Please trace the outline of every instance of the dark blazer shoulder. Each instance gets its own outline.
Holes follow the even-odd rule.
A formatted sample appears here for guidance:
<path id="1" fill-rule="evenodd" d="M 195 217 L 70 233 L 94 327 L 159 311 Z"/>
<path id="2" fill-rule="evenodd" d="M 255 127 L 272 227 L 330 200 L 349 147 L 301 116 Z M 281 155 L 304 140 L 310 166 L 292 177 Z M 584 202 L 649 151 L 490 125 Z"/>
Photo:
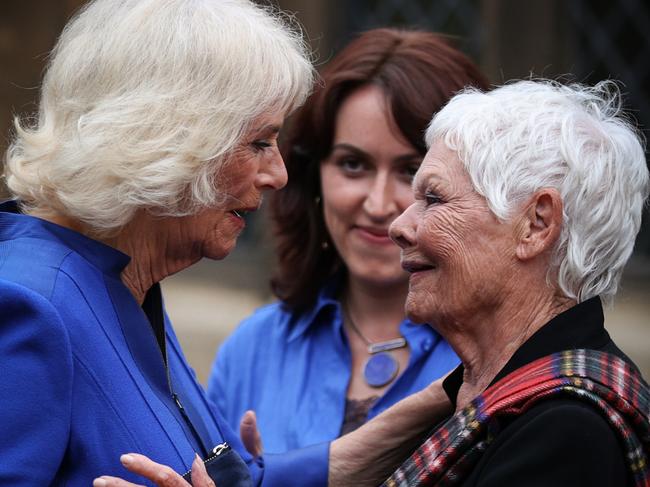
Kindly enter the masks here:
<path id="1" fill-rule="evenodd" d="M 602 415 L 588 403 L 568 398 L 546 400 L 511 421 L 504 419 L 500 420 L 501 430 L 487 449 L 469 478 L 463 485 L 470 486 L 557 486 L 625 486 L 627 481 L 627 471 L 624 457 L 617 434 Z"/>

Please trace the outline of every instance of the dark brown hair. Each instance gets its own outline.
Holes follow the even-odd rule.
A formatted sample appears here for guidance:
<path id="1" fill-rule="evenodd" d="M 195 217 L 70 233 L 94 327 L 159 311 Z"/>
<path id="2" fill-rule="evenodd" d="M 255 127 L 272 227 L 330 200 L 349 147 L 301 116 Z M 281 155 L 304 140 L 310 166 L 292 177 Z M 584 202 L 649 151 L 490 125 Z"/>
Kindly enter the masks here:
<path id="1" fill-rule="evenodd" d="M 322 71 L 322 79 L 303 107 L 293 116 L 281 147 L 289 176 L 287 186 L 271 197 L 271 212 L 277 243 L 278 270 L 271 282 L 273 293 L 296 311 L 301 311 L 312 304 L 324 282 L 338 270 L 344 270 L 343 263 L 330 241 L 320 205 L 320 189 L 319 170 L 320 162 L 328 157 L 332 146 L 337 112 L 346 97 L 354 90 L 369 84 L 379 86 L 385 94 L 388 106 L 395 123 L 407 141 L 423 155 L 426 151 L 423 134 L 434 113 L 440 110 L 453 94 L 469 84 L 487 90 L 488 81 L 475 64 L 462 53 L 450 45 L 445 37 L 428 32 L 385 28 L 366 31 L 345 47 Z"/>

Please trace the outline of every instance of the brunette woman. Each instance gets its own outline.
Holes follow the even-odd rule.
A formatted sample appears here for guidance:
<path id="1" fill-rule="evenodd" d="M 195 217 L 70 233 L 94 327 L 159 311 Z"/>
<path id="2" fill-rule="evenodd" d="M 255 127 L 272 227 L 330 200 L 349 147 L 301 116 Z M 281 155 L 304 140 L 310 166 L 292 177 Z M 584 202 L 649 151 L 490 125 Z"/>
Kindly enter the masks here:
<path id="1" fill-rule="evenodd" d="M 209 393 L 228 421 L 236 428 L 246 410 L 255 409 L 266 452 L 279 452 L 332 439 L 355 428 L 404 397 L 419 390 L 457 365 L 459 359 L 442 337 L 430 327 L 413 325 L 404 315 L 404 304 L 408 289 L 408 274 L 401 268 L 399 248 L 388 237 L 388 227 L 413 201 L 411 183 L 426 151 L 423 135 L 430 119 L 455 93 L 469 84 L 484 89 L 488 83 L 475 64 L 439 34 L 392 29 L 379 29 L 365 32 L 340 52 L 322 72 L 322 81 L 294 119 L 283 148 L 289 179 L 287 187 L 272 197 L 272 214 L 275 224 L 279 270 L 271 284 L 278 301 L 260 309 L 243 322 L 218 353 L 209 382 Z"/>

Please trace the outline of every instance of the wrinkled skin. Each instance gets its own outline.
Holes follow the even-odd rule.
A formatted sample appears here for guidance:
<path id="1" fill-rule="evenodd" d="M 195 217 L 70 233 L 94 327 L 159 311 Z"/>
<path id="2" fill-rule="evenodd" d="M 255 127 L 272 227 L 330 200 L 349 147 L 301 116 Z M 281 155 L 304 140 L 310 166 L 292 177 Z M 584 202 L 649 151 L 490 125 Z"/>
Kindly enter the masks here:
<path id="1" fill-rule="evenodd" d="M 486 199 L 476 191 L 462 162 L 440 139 L 432 144 L 414 180 L 415 202 L 391 225 L 391 236 L 402 249 L 402 266 L 411 273 L 405 311 L 413 321 L 431 323 L 453 347 L 464 365 L 463 382 L 457 396 L 457 411 L 483 391 L 519 347 L 549 320 L 575 303 L 550 284 L 552 253 L 559 237 L 563 221 L 562 198 L 555 188 L 540 188 L 514 207 L 505 221 L 499 221 L 489 209 Z"/>
<path id="2" fill-rule="evenodd" d="M 395 221 L 391 230 L 393 238 L 402 248 L 402 264 L 412 269 L 406 307 L 408 317 L 417 322 L 444 323 L 465 322 L 466 317 L 484 313 L 490 315 L 505 297 L 504 289 L 514 278 L 517 230 L 514 224 L 500 223 L 489 209 L 486 200 L 476 192 L 463 165 L 454 152 L 447 148 L 442 141 L 436 141 L 428 152 L 414 182 L 416 202 Z"/>

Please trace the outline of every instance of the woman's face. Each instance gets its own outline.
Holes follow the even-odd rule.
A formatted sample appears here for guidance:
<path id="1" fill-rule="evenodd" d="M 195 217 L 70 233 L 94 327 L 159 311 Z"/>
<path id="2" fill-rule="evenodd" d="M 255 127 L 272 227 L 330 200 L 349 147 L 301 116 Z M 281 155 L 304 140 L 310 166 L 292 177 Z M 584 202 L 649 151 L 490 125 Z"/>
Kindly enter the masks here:
<path id="1" fill-rule="evenodd" d="M 443 141 L 436 141 L 431 147 L 416 175 L 414 183 L 415 201 L 391 226 L 391 236 L 402 249 L 402 266 L 410 273 L 409 290 L 406 305 L 407 315 L 416 322 L 442 323 L 463 322 L 465 317 L 477 317 L 484 313 L 490 314 L 504 297 L 506 286 L 516 278 L 515 265 L 515 224 L 499 222 L 489 209 L 486 200 L 475 191 L 468 174 L 455 152 L 447 148 Z"/>
<path id="2" fill-rule="evenodd" d="M 188 251 L 198 252 L 200 258 L 221 259 L 228 255 L 234 248 L 237 238 L 245 225 L 243 215 L 248 212 L 258 210 L 262 201 L 262 191 L 266 189 L 280 189 L 287 183 L 286 167 L 277 147 L 277 136 L 284 119 L 284 114 L 278 113 L 259 117 L 232 153 L 229 162 L 224 165 L 218 177 L 221 192 L 227 196 L 225 203 L 218 208 L 206 209 L 195 215 L 181 218 L 180 243 Z"/>
<path id="3" fill-rule="evenodd" d="M 320 171 L 323 210 L 326 225 L 332 241 L 348 269 L 350 278 L 357 279 L 376 285 L 404 284 L 408 276 L 401 268 L 399 260 L 399 249 L 388 236 L 388 228 L 395 218 L 413 202 L 411 186 L 412 178 L 423 157 L 401 135 L 389 116 L 383 92 L 377 86 L 366 86 L 355 91 L 344 100 L 337 114 L 332 152 L 321 164 Z"/>

